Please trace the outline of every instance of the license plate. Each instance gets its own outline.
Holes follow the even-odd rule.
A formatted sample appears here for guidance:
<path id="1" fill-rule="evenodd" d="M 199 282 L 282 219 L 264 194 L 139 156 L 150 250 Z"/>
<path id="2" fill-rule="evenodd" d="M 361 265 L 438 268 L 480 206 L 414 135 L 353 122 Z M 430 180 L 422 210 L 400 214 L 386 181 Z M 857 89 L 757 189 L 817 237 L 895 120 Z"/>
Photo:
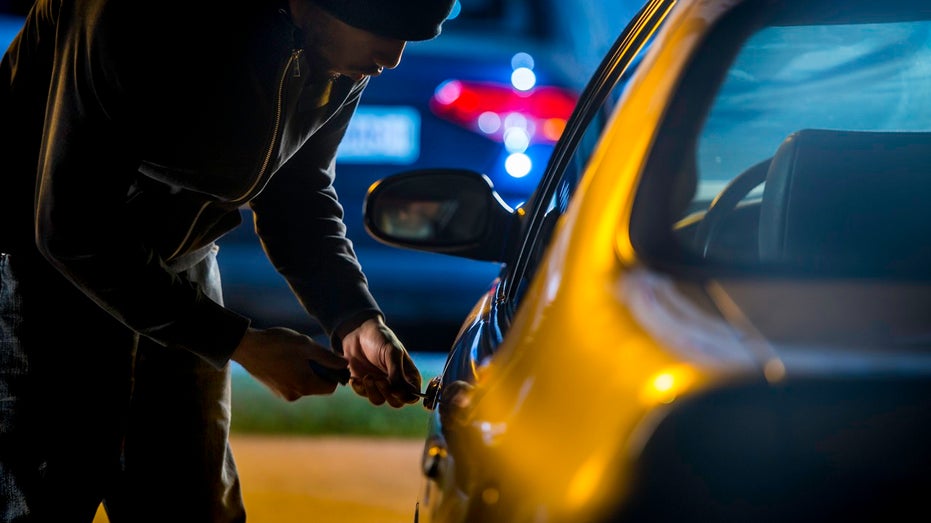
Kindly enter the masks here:
<path id="1" fill-rule="evenodd" d="M 394 106 L 388 107 L 360 105 L 353 116 L 338 150 L 337 160 L 346 163 L 377 163 L 410 164 L 417 160 L 419 155 L 420 135 L 420 114 L 414 107 Z"/>

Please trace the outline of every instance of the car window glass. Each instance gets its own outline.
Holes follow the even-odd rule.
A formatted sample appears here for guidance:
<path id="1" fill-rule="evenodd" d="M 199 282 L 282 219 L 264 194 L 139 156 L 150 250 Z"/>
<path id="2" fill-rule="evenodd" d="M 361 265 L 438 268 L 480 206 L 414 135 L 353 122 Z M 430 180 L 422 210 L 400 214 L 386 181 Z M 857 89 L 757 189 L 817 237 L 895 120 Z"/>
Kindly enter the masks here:
<path id="1" fill-rule="evenodd" d="M 931 75 L 927 65 L 931 60 L 931 42 L 928 22 L 905 22 L 892 24 L 857 24 L 772 27 L 761 30 L 748 39 L 732 64 L 713 104 L 696 149 L 699 187 L 696 199 L 707 201 L 738 173 L 773 154 L 786 137 L 800 129 L 901 130 L 928 130 L 931 120 L 915 117 L 926 112 L 931 91 L 925 88 Z"/>
<path id="2" fill-rule="evenodd" d="M 663 172 L 644 182 L 636 198 L 631 235 L 644 258 L 665 265 L 698 267 L 705 271 L 732 271 L 836 277 L 931 277 L 931 248 L 924 247 L 930 229 L 924 204 L 931 195 L 931 179 L 925 174 L 931 158 L 931 24 L 916 3 L 896 16 L 877 19 L 850 8 L 834 19 L 837 10 L 811 7 L 821 3 L 794 7 L 792 13 L 769 12 L 757 28 L 747 24 L 725 36 L 711 35 L 721 43 L 694 59 L 690 74 L 721 75 L 719 86 L 697 79 L 693 84 L 712 85 L 706 97 L 686 81 L 669 106 L 670 121 L 660 132 L 646 172 Z M 747 31 L 746 38 L 732 34 Z"/>

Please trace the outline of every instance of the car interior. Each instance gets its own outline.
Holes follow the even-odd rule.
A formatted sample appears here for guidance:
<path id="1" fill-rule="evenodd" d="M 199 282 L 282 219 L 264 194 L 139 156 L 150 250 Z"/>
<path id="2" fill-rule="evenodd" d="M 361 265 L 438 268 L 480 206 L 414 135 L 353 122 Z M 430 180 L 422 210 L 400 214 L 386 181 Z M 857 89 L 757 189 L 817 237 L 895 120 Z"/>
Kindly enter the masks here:
<path id="1" fill-rule="evenodd" d="M 813 129 L 803 129 L 785 138 L 773 157 L 751 167 L 729 183 L 699 220 L 685 223 L 696 231 L 694 242 L 707 259 L 732 259 L 737 249 L 741 257 L 815 273 L 832 272 L 862 276 L 914 276 L 926 273 L 931 262 L 931 244 L 923 240 L 931 235 L 931 222 L 927 218 L 927 203 L 931 194 L 931 181 L 926 170 L 931 163 L 931 132 L 878 132 Z M 765 185 L 760 197 L 748 200 L 744 197 L 761 184 Z"/>
<path id="2" fill-rule="evenodd" d="M 931 261 L 931 245 L 925 240 L 931 236 L 931 222 L 927 218 L 927 203 L 931 194 L 931 180 L 927 171 L 931 163 L 931 133 L 806 130 L 794 134 L 781 145 L 768 172 L 760 210 L 759 251 L 761 261 L 797 264 L 815 269 L 850 269 L 863 275 L 910 274 L 925 272 Z"/>

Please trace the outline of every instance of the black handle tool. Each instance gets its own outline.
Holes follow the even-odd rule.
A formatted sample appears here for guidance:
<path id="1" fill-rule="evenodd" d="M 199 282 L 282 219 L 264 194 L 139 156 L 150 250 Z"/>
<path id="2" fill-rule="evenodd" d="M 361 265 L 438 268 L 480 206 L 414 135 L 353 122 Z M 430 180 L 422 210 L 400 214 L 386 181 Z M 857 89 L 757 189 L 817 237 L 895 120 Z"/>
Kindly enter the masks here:
<path id="1" fill-rule="evenodd" d="M 350 376 L 350 372 L 348 368 L 343 368 L 337 369 L 326 367 L 313 360 L 307 360 L 315 374 L 329 381 L 333 381 L 345 385 L 349 382 Z"/>

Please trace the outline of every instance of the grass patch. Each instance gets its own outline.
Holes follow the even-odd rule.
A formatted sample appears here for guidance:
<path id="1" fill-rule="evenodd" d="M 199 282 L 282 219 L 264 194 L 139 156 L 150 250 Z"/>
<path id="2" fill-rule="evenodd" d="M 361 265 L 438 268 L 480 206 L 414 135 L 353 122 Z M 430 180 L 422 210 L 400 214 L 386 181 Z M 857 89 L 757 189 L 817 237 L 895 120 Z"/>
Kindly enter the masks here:
<path id="1" fill-rule="evenodd" d="M 339 434 L 394 437 L 421 437 L 425 435 L 430 412 L 419 403 L 396 409 L 387 405 L 375 406 L 353 392 L 350 388 L 341 386 L 332 395 L 304 397 L 295 402 L 287 402 L 276 396 L 264 386 L 241 369 L 233 371 L 232 394 L 232 421 L 231 430 L 235 433 L 313 435 L 332 435 Z M 441 371 L 441 360 L 434 357 L 427 360 L 418 360 L 415 354 L 415 360 L 425 382 Z"/>

